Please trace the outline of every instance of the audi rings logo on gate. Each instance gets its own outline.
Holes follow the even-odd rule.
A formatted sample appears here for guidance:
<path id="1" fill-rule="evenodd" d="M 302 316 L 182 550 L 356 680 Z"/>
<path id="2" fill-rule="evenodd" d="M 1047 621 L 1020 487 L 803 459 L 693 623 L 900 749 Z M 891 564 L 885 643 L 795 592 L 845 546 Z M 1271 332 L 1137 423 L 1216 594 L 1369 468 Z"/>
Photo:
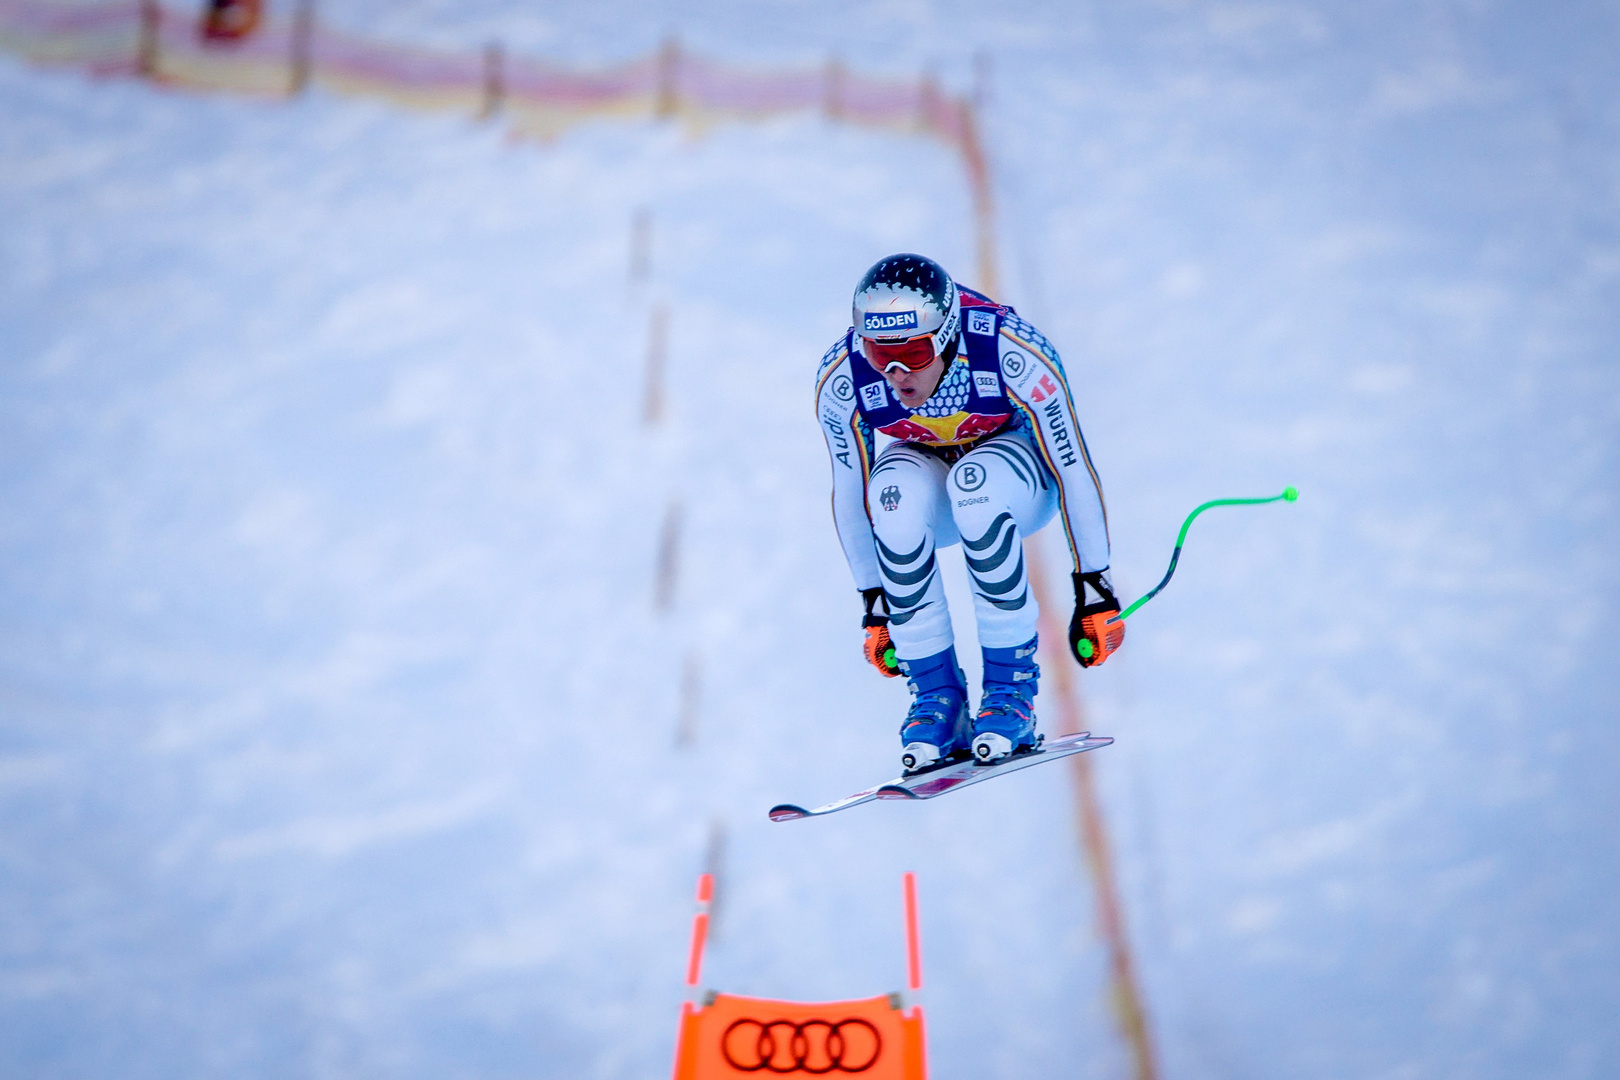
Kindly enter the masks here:
<path id="1" fill-rule="evenodd" d="M 959 489 L 966 492 L 974 491 L 982 486 L 986 478 L 986 473 L 983 467 L 975 463 L 967 462 L 958 465 L 955 471 L 955 482 Z"/>
<path id="2" fill-rule="evenodd" d="M 815 1075 L 837 1072 L 860 1073 L 871 1068 L 881 1056 L 882 1040 L 875 1026 L 861 1018 L 847 1018 L 836 1023 L 820 1019 L 811 1019 L 796 1023 L 785 1020 L 765 1021 L 744 1017 L 728 1026 L 721 1038 L 721 1052 L 727 1064 L 738 1071 L 783 1074 L 799 1072 Z"/>

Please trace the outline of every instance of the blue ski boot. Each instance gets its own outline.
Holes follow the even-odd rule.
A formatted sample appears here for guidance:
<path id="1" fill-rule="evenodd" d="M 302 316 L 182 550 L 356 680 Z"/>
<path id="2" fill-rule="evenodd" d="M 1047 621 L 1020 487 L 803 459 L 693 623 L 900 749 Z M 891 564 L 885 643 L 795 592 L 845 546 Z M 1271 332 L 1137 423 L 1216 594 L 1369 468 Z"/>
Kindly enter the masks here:
<path id="1" fill-rule="evenodd" d="M 984 678 L 980 707 L 974 725 L 972 756 L 979 764 L 993 764 L 1021 751 L 1037 748 L 1041 740 L 1035 733 L 1036 721 L 1033 704 L 1038 688 L 1039 668 L 1034 659 L 1038 638 L 1033 638 L 1024 644 L 1011 648 L 983 648 Z"/>
<path id="2" fill-rule="evenodd" d="M 966 679 L 958 664 L 952 647 L 928 657 L 916 660 L 902 660 L 898 663 L 907 676 L 914 700 L 900 731 L 903 767 L 908 774 L 955 757 L 966 756 L 972 731 L 968 715 Z"/>

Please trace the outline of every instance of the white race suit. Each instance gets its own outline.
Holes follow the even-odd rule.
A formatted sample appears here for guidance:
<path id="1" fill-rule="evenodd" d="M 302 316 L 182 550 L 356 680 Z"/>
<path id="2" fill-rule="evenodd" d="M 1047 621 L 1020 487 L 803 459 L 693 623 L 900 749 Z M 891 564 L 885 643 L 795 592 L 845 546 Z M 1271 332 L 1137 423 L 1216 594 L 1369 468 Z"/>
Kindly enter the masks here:
<path id="1" fill-rule="evenodd" d="M 882 586 L 898 659 L 921 659 L 949 648 L 955 641 L 935 552 L 961 541 L 972 587 L 980 644 L 994 649 L 1022 645 L 1035 635 L 1039 608 L 1029 586 L 1022 539 L 1060 516 L 1076 571 L 1101 571 L 1109 567 L 1110 549 L 1102 490 L 1078 424 L 1070 389 L 1060 359 L 1045 337 L 1010 310 L 964 288 L 961 346 L 931 397 L 914 410 L 902 405 L 859 350 L 859 338 L 849 331 L 824 355 L 817 376 L 817 409 L 831 458 L 833 519 L 858 590 Z"/>

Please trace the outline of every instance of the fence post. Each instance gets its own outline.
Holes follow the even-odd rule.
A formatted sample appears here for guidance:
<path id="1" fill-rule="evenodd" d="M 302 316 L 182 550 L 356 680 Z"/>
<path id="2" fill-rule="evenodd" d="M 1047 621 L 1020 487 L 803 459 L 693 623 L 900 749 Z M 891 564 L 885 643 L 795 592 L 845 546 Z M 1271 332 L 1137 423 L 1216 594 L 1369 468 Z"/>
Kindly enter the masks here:
<path id="1" fill-rule="evenodd" d="M 501 44 L 497 41 L 486 45 L 483 56 L 483 97 L 479 115 L 479 119 L 490 119 L 501 109 L 505 95 L 505 87 L 503 73 L 503 64 L 504 56 Z"/>
<path id="2" fill-rule="evenodd" d="M 680 502 L 673 498 L 668 505 L 659 538 L 654 595 L 654 608 L 661 612 L 668 612 L 674 604 L 679 568 L 682 515 Z"/>
<path id="3" fill-rule="evenodd" d="M 158 0 L 141 0 L 138 12 L 139 21 L 135 67 L 136 75 L 153 80 L 157 77 L 159 60 L 159 32 L 162 12 Z"/>
<path id="4" fill-rule="evenodd" d="M 643 206 L 633 213 L 630 254 L 629 277 L 632 284 L 644 284 L 649 276 L 652 221 L 650 211 Z"/>
<path id="5" fill-rule="evenodd" d="M 653 308 L 650 317 L 643 414 L 644 422 L 650 426 L 663 419 L 665 405 L 664 374 L 668 342 L 668 328 L 669 314 L 666 305 L 658 304 Z"/>
<path id="6" fill-rule="evenodd" d="M 315 17 L 315 0 L 298 0 L 293 19 L 291 31 L 291 46 L 289 96 L 298 96 L 305 92 L 310 81 L 312 66 L 312 45 Z"/>
<path id="7" fill-rule="evenodd" d="M 672 35 L 666 39 L 660 50 L 658 60 L 658 78 L 655 115 L 659 119 L 666 119 L 674 116 L 679 106 L 679 70 L 681 58 L 681 48 L 678 38 Z"/>
<path id="8" fill-rule="evenodd" d="M 846 70 L 841 59 L 836 56 L 830 56 L 824 70 L 824 95 L 823 102 L 824 114 L 829 120 L 837 121 L 844 117 L 844 97 Z"/>

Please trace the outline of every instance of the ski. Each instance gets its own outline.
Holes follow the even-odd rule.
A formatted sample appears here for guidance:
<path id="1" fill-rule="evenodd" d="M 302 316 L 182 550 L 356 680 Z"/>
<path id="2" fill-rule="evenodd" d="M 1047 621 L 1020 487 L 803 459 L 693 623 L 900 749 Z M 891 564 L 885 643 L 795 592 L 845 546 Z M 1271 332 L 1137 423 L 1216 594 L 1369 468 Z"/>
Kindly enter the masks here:
<path id="1" fill-rule="evenodd" d="M 808 809 L 792 804 L 780 804 L 771 808 L 769 815 L 772 821 L 784 821 L 827 814 L 877 799 L 881 790 L 889 785 L 877 785 L 857 793 L 813 809 Z"/>
<path id="2" fill-rule="evenodd" d="M 1015 755 L 990 765 L 981 765 L 969 760 L 944 763 L 904 776 L 813 809 L 785 803 L 772 807 L 768 815 L 772 821 L 787 821 L 827 814 L 875 800 L 915 800 L 928 799 L 1002 775 L 1038 764 L 1108 745 L 1115 741 L 1110 737 L 1092 737 L 1089 732 L 1078 732 L 1043 743 L 1036 749 Z"/>
<path id="3" fill-rule="evenodd" d="M 1108 745 L 1115 741 L 1110 737 L 1092 737 L 1089 732 L 1078 732 L 1043 743 L 1037 749 L 1014 755 L 990 765 L 981 765 L 971 761 L 948 765 L 943 768 L 909 775 L 879 787 L 875 798 L 893 800 L 911 800 L 928 799 L 1028 767 Z"/>

